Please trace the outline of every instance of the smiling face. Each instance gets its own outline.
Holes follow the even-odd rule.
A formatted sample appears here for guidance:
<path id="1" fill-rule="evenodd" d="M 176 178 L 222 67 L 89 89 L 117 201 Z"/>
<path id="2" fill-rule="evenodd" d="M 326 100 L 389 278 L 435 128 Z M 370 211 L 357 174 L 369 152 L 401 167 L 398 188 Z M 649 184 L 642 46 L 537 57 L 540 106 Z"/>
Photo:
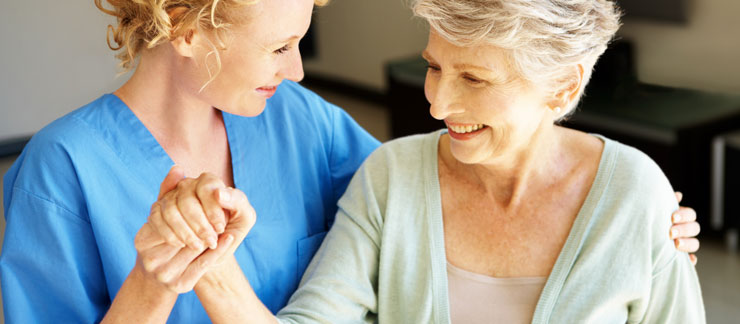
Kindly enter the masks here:
<path id="1" fill-rule="evenodd" d="M 452 44 L 431 30 L 428 44 L 422 56 L 429 62 L 425 85 L 425 95 L 430 104 L 430 112 L 433 117 L 444 121 L 448 127 L 450 138 L 450 150 L 455 159 L 465 164 L 478 164 L 495 163 L 497 159 L 504 159 L 517 154 L 527 147 L 536 133 L 553 127 L 554 113 L 548 107 L 549 102 L 547 93 L 533 86 L 518 76 L 510 64 L 505 51 L 494 46 L 486 45 L 463 47 Z"/>
<path id="2" fill-rule="evenodd" d="M 211 78 L 207 69 L 216 70 L 215 55 L 211 53 L 213 49 L 204 38 L 200 38 L 201 42 L 196 48 L 192 62 L 191 77 L 188 81 L 188 88 L 203 101 L 223 111 L 244 116 L 256 116 L 262 112 L 266 102 L 275 92 L 277 86 L 285 79 L 299 82 L 303 77 L 303 69 L 298 44 L 308 29 L 314 4 L 314 0 L 268 0 L 243 8 L 245 18 L 241 24 L 235 23 L 230 29 L 231 37 L 226 40 L 227 49 L 219 51 L 221 69 L 215 78 L 200 92 L 201 87 Z"/>

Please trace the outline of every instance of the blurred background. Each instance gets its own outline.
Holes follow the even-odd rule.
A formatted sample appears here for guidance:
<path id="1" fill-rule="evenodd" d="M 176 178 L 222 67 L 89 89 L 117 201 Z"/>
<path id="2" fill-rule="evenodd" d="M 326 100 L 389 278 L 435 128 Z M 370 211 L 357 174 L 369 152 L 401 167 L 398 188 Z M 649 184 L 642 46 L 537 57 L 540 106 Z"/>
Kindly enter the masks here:
<path id="1" fill-rule="evenodd" d="M 738 251 L 738 228 L 740 224 L 740 207 L 730 203 L 740 197 L 740 64 L 740 0 L 617 0 L 626 13 L 618 38 L 600 60 L 579 110 L 565 125 L 590 132 L 599 133 L 641 149 L 658 162 L 676 189 L 685 193 L 684 204 L 697 209 L 702 229 L 698 269 L 702 285 L 709 323 L 737 323 L 740 316 L 740 258 Z M 428 28 L 422 21 L 413 18 L 407 0 L 334 0 L 326 7 L 317 9 L 310 32 L 302 43 L 306 76 L 303 84 L 346 110 L 381 142 L 409 134 L 433 131 L 445 126 L 430 117 L 422 89 L 426 66 L 419 56 L 426 43 Z M 0 174 L 4 174 L 33 134 L 51 121 L 120 86 L 129 75 L 117 76 L 117 62 L 106 45 L 106 26 L 114 21 L 98 11 L 91 1 L 40 1 L 6 1 L 0 13 Z M 0 220 L 0 233 L 5 232 L 3 216 Z"/>

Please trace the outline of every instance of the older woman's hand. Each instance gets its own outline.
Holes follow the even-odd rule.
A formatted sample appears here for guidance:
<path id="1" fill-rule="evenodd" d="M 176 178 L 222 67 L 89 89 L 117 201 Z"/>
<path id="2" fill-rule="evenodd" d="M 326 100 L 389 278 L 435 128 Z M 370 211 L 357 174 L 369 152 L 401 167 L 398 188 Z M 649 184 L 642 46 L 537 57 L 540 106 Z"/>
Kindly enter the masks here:
<path id="1" fill-rule="evenodd" d="M 159 200 L 153 204 L 149 219 L 136 236 L 135 243 L 139 256 L 136 264 L 142 268 L 145 274 L 153 278 L 173 291 L 180 293 L 190 291 L 205 273 L 214 266 L 220 264 L 223 258 L 233 253 L 255 223 L 256 215 L 246 197 L 240 190 L 228 188 L 216 177 L 210 174 L 203 174 L 197 179 L 183 179 L 182 171 L 175 166 L 170 172 L 161 185 Z M 210 242 L 207 248 L 194 233 L 207 233 L 206 229 L 213 231 L 209 219 L 223 222 L 215 242 Z M 207 219 L 204 210 L 210 210 L 210 215 L 217 215 Z M 193 229 L 191 224 L 198 224 L 199 228 Z"/>
<path id="2" fill-rule="evenodd" d="M 700 245 L 699 241 L 696 237 L 700 231 L 700 226 L 696 220 L 696 213 L 691 207 L 680 207 L 678 211 L 674 212 L 672 215 L 673 226 L 671 227 L 670 234 L 671 239 L 673 239 L 677 249 L 681 251 L 690 253 L 691 262 L 696 266 L 697 258 L 693 253 L 697 251 Z M 679 203 L 681 202 L 683 196 L 681 192 L 676 192 L 676 197 Z"/>
<path id="3" fill-rule="evenodd" d="M 154 204 L 159 208 L 153 208 L 148 221 L 154 228 L 170 245 L 181 247 L 186 246 L 196 250 L 206 247 L 213 249 L 217 246 L 216 242 L 219 235 L 231 234 L 237 242 L 241 242 L 256 221 L 256 214 L 244 193 L 237 189 L 227 188 L 221 179 L 210 173 L 204 173 L 197 178 L 182 178 L 174 185 L 172 179 L 178 177 L 179 170 L 176 166 L 170 172 L 163 182 L 159 200 Z M 235 245 L 231 250 L 235 250 Z"/>

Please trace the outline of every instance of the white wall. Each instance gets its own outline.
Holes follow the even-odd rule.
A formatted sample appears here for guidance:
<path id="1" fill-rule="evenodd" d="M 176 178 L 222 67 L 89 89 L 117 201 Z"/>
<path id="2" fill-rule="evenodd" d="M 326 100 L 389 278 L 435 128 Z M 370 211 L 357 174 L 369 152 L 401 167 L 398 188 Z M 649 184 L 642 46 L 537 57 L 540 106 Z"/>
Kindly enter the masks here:
<path id="1" fill-rule="evenodd" d="M 635 41 L 638 76 L 642 81 L 664 85 L 725 92 L 740 92 L 740 8 L 740 0 L 690 0 L 689 5 L 689 23 L 684 25 L 670 25 L 652 22 L 626 21 L 620 32 L 621 36 Z M 348 80 L 376 89 L 384 89 L 383 64 L 391 59 L 420 53 L 425 45 L 428 28 L 413 17 L 406 0 L 333 0 L 327 7 L 319 9 L 314 23 L 317 29 L 319 60 L 305 63 L 306 71 Z"/>
<path id="2" fill-rule="evenodd" d="M 636 61 L 638 65 L 638 75 L 641 81 L 657 84 L 705 90 L 740 93 L 740 0 L 694 0 L 689 2 L 689 23 L 683 26 L 650 23 L 635 21 L 626 21 L 620 32 L 621 37 L 633 40 L 636 46 Z"/>
<path id="3" fill-rule="evenodd" d="M 51 121 L 93 100 L 104 92 L 110 92 L 122 84 L 124 78 L 116 79 L 117 62 L 106 44 L 106 26 L 113 20 L 98 11 L 91 0 L 85 1 L 38 0 L 34 1 L 4 1 L 0 13 L 0 107 L 0 140 L 32 134 Z"/>

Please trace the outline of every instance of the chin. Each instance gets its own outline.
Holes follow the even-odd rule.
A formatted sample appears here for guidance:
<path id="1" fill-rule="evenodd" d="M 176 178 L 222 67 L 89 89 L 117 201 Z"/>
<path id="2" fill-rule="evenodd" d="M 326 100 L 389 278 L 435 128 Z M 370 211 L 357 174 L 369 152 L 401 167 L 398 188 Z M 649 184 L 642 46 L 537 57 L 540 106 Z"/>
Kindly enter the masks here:
<path id="1" fill-rule="evenodd" d="M 450 145 L 450 151 L 453 157 L 458 161 L 464 164 L 477 164 L 483 162 L 485 158 L 489 155 L 488 152 L 482 152 L 483 148 L 475 148 L 465 147 L 461 145 L 455 145 L 454 143 Z"/>
<path id="2" fill-rule="evenodd" d="M 244 117 L 254 117 L 259 115 L 265 110 L 266 102 L 265 98 L 260 100 L 251 100 L 246 103 L 242 103 L 241 105 L 237 105 L 231 106 L 235 108 L 224 109 L 222 110 L 232 114 Z"/>

